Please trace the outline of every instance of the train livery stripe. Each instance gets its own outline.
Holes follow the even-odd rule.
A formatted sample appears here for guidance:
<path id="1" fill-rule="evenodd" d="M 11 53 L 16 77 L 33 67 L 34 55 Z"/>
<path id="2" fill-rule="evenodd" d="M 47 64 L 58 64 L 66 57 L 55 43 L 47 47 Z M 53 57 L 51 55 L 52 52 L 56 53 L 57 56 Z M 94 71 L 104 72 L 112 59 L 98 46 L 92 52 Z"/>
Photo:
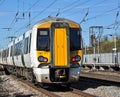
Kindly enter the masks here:
<path id="1" fill-rule="evenodd" d="M 54 32 L 55 30 L 54 35 L 54 65 L 57 66 L 67 66 L 67 41 L 66 32 L 66 28 L 55 28 Z"/>

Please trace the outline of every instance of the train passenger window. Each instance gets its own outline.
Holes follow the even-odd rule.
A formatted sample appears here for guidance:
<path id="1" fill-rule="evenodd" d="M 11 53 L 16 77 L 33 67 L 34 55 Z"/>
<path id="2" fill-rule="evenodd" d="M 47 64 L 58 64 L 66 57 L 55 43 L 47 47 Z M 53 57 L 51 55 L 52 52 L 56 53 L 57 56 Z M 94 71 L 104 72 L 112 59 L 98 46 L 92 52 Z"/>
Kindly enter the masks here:
<path id="1" fill-rule="evenodd" d="M 18 42 L 20 43 L 15 44 L 14 49 L 14 55 L 20 55 L 22 51 L 21 49 L 22 47 L 22 41 Z"/>
<path id="2" fill-rule="evenodd" d="M 1 57 L 1 51 L 0 53 L 0 59 Z"/>
<path id="3" fill-rule="evenodd" d="M 18 44 L 18 54 L 19 56 L 22 52 L 22 42 L 21 40 Z"/>
<path id="4" fill-rule="evenodd" d="M 2 58 L 2 50 L 0 53 L 0 58 Z"/>
<path id="5" fill-rule="evenodd" d="M 4 49 L 2 52 L 2 59 L 4 56 Z"/>
<path id="6" fill-rule="evenodd" d="M 28 38 L 29 37 L 25 38 L 24 43 L 24 54 L 27 54 L 28 52 Z"/>
<path id="7" fill-rule="evenodd" d="M 10 56 L 9 55 L 9 48 L 7 48 L 6 53 L 6 57 Z"/>
<path id="8" fill-rule="evenodd" d="M 7 49 L 5 49 L 4 51 L 3 49 L 2 56 L 3 58 L 7 57 Z"/>
<path id="9" fill-rule="evenodd" d="M 74 28 L 70 28 L 70 50 L 72 51 L 76 50 L 80 50 L 81 48 L 81 38 L 80 29 Z"/>
<path id="10" fill-rule="evenodd" d="M 29 52 L 30 54 L 31 42 L 31 34 L 30 32 L 29 41 Z"/>
<path id="11" fill-rule="evenodd" d="M 49 51 L 50 49 L 50 42 L 49 33 L 49 29 L 38 29 L 37 36 L 37 50 L 44 50 Z"/>
<path id="12" fill-rule="evenodd" d="M 2 57 L 2 52 L 0 52 L 0 60 Z"/>

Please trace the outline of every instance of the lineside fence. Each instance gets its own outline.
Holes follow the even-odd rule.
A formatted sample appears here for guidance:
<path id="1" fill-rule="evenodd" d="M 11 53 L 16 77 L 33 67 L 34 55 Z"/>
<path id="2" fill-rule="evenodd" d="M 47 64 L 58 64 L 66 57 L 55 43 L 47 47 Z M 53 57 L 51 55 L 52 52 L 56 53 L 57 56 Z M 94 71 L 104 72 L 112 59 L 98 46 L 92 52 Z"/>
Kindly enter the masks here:
<path id="1" fill-rule="evenodd" d="M 104 67 L 111 68 L 119 68 L 120 70 L 120 52 L 116 52 L 118 53 L 108 53 L 94 54 L 84 54 L 83 61 L 83 65 L 81 66 L 86 67 L 86 66 L 90 68 L 96 68 L 94 69 L 98 68 L 101 69 L 101 67 L 103 67 L 102 70 Z"/>

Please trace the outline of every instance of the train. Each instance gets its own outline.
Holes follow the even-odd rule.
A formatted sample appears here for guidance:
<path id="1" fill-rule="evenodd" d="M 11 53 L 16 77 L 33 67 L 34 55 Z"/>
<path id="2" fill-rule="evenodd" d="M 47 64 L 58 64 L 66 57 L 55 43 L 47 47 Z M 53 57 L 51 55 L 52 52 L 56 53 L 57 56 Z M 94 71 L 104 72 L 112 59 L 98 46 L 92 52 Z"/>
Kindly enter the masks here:
<path id="1" fill-rule="evenodd" d="M 4 68 L 6 73 L 11 73 L 16 75 L 17 76 L 23 77 L 30 81 L 34 81 L 38 83 L 55 84 L 68 84 L 76 82 L 79 80 L 83 54 L 82 49 L 82 31 L 81 26 L 77 23 L 71 20 L 63 18 L 53 17 L 48 17 L 46 18 L 41 20 L 35 24 L 27 31 L 23 34 L 16 38 L 12 41 L 4 48 L 0 50 L 0 63 Z"/>

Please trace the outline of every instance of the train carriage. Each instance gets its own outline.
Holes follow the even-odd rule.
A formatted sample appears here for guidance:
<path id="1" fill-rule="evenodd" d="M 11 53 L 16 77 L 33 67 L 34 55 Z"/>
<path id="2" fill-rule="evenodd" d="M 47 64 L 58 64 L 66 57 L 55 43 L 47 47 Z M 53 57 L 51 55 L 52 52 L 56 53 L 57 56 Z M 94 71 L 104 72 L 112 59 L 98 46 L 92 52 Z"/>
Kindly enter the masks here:
<path id="1" fill-rule="evenodd" d="M 9 60 L 7 64 L 4 64 L 4 67 L 7 71 L 12 72 L 9 69 L 13 68 L 13 71 L 19 75 L 24 76 L 29 79 L 34 80 L 34 78 L 37 82 L 44 83 L 68 83 L 77 82 L 79 78 L 80 72 L 80 66 L 82 63 L 82 46 L 81 27 L 77 23 L 67 19 L 61 18 L 47 18 L 40 21 L 32 27 L 32 29 L 24 33 L 24 34 L 17 38 L 9 44 L 8 49 L 9 47 L 8 57 L 7 57 L 10 61 Z"/>

